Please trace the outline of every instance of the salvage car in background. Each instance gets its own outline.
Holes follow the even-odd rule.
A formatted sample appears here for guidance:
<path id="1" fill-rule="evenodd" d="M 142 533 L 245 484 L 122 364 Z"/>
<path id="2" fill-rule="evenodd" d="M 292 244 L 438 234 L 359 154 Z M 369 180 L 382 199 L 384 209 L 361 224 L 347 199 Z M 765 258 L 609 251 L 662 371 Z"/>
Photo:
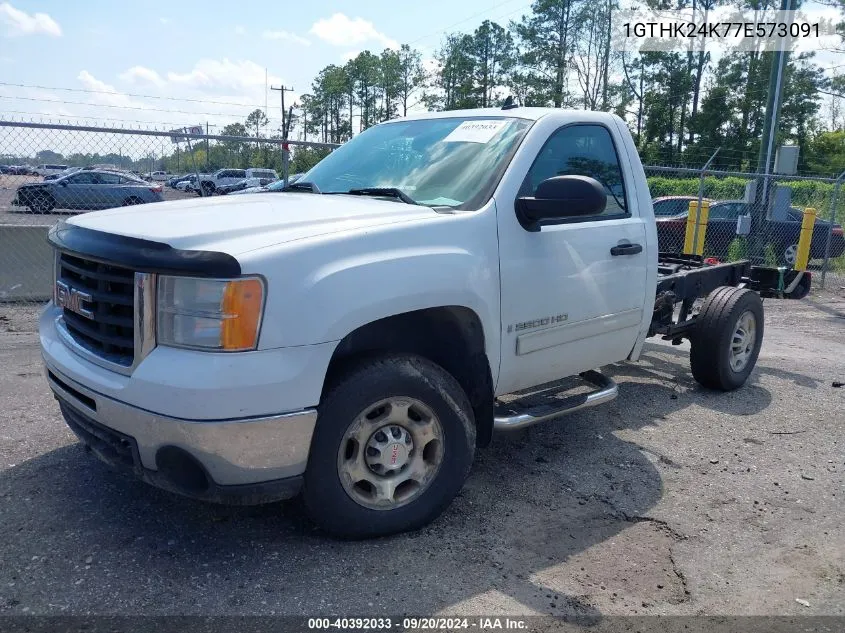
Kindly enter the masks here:
<path id="1" fill-rule="evenodd" d="M 731 244 L 736 237 L 737 220 L 741 216 L 751 215 L 751 205 L 740 200 L 710 202 L 704 251 L 706 255 L 722 258 L 728 257 Z M 689 201 L 698 199 L 691 196 L 687 197 L 657 198 L 654 202 L 660 252 L 681 252 L 684 243 Z M 763 229 L 768 235 L 766 242 L 772 245 L 778 264 L 790 266 L 795 264 L 803 214 L 802 208 L 788 208 L 785 220 L 764 220 Z M 845 241 L 842 225 L 832 224 L 827 220 L 816 218 L 810 249 L 810 259 L 824 258 L 827 239 L 830 232 L 830 257 L 838 257 L 845 253 Z M 687 207 L 676 215 L 668 215 L 670 201 L 679 203 L 683 202 Z M 658 215 L 658 209 L 668 213 Z"/>
<path id="2" fill-rule="evenodd" d="M 276 192 L 284 190 L 285 184 L 284 180 L 277 180 L 264 186 L 258 186 L 250 187 L 230 192 L 230 195 L 254 193 Z M 295 183 L 300 178 L 305 174 L 303 173 L 289 175 L 288 181 L 288 185 Z"/>
<path id="3" fill-rule="evenodd" d="M 75 210 L 91 210 L 133 205 L 163 201 L 161 185 L 153 186 L 149 183 L 128 174 L 108 171 L 82 170 L 50 181 L 24 184 L 17 189 L 12 205 L 25 206 L 35 213 L 46 213 L 56 208 Z"/>

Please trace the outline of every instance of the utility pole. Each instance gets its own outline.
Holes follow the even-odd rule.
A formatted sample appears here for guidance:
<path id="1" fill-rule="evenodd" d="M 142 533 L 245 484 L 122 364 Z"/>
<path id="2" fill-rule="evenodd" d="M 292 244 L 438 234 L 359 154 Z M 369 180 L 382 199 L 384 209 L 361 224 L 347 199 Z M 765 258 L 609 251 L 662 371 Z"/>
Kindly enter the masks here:
<path id="1" fill-rule="evenodd" d="M 285 102 L 284 95 L 286 91 L 293 91 L 293 87 L 286 87 L 283 85 L 280 87 L 271 86 L 271 90 L 279 91 L 280 95 L 282 116 L 282 162 L 283 180 L 286 187 L 287 185 L 289 172 L 288 136 L 288 129 L 286 117 Z"/>
<path id="2" fill-rule="evenodd" d="M 772 157 L 777 136 L 776 131 L 779 122 L 782 99 L 784 74 L 789 54 L 788 49 L 772 51 L 772 63 L 770 72 L 767 103 L 758 158 L 757 172 L 760 176 L 755 189 L 754 202 L 751 208 L 751 245 L 750 252 L 752 256 L 763 257 L 768 231 L 764 231 L 772 197 L 770 182 L 771 181 Z M 781 12 L 794 10 L 794 0 L 781 0 Z"/>
<path id="3" fill-rule="evenodd" d="M 209 124 L 207 120 L 206 125 L 206 172 L 209 172 L 209 138 L 208 140 L 209 132 Z"/>
<path id="4" fill-rule="evenodd" d="M 281 103 L 282 119 L 283 140 L 287 140 L 286 127 L 286 116 L 285 103 L 284 92 L 291 91 L 295 90 L 291 87 L 286 87 L 283 85 L 280 87 L 271 86 L 270 89 L 276 91 L 280 92 Z"/>

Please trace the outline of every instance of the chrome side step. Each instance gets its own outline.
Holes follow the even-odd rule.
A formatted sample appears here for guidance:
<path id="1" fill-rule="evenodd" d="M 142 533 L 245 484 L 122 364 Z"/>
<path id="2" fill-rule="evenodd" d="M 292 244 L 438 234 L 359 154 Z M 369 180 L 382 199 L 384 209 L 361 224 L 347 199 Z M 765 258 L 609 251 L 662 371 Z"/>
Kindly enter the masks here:
<path id="1" fill-rule="evenodd" d="M 595 370 L 591 370 L 580 374 L 581 378 L 596 387 L 596 391 L 584 394 L 573 395 L 560 400 L 554 405 L 546 404 L 531 408 L 521 406 L 518 401 L 506 404 L 497 402 L 494 423 L 494 430 L 510 430 L 522 428 L 586 408 L 596 406 L 612 400 L 618 395 L 618 385 L 610 378 Z"/>

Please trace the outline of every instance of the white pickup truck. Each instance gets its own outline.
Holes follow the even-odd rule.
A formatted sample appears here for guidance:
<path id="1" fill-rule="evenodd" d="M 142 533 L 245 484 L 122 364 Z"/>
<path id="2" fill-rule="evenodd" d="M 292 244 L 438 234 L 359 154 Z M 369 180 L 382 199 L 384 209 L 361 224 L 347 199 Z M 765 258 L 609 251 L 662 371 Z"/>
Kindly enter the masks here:
<path id="1" fill-rule="evenodd" d="M 420 114 L 374 126 L 332 153 L 283 193 L 164 202 L 144 209 L 116 209 L 76 216 L 56 226 L 48 236 L 55 250 L 55 295 L 40 319 L 40 336 L 48 380 L 69 426 L 99 457 L 155 485 L 198 499 L 241 504 L 264 503 L 302 494 L 310 515 L 326 532 L 349 537 L 367 537 L 418 528 L 438 516 L 462 488 L 477 448 L 490 443 L 494 430 L 516 428 L 607 401 L 617 395 L 616 385 L 596 369 L 608 364 L 639 358 L 646 336 L 659 335 L 674 342 L 690 338 L 692 374 L 707 387 L 727 390 L 742 386 L 755 364 L 763 335 L 762 296 L 788 296 L 809 283 L 808 274 L 754 267 L 748 261 L 712 265 L 695 256 L 659 257 L 650 193 L 635 146 L 624 122 L 611 114 L 550 109 L 507 108 Z M 537 406 L 501 396 L 580 374 L 594 389 Z"/>

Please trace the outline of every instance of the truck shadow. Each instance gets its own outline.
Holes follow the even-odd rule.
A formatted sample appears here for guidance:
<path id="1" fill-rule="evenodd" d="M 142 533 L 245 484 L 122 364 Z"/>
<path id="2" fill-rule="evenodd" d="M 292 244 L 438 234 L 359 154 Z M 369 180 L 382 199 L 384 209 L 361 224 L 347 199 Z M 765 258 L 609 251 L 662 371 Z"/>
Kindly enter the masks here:
<path id="1" fill-rule="evenodd" d="M 685 377 L 686 366 L 648 354 L 648 366 L 620 365 L 609 371 L 621 382 L 621 395 L 614 403 L 516 433 L 497 435 L 491 447 L 479 451 L 473 472 L 462 494 L 440 519 L 418 532 L 365 542 L 330 540 L 312 527 L 296 502 L 248 508 L 225 507 L 196 502 L 162 492 L 108 469 L 76 443 L 52 451 L 0 472 L 0 530 L 6 536 L 0 544 L 0 582 L 4 588 L 0 612 L 52 613 L 62 604 L 71 612 L 114 613 L 267 613 L 307 615 L 428 615 L 442 611 L 523 613 L 527 610 L 590 621 L 601 619 L 601 605 L 617 598 L 595 599 L 601 589 L 589 579 L 591 569 L 582 560 L 594 546 L 623 537 L 625 530 L 653 520 L 653 548 L 637 544 L 600 563 L 611 577 L 642 564 L 638 557 L 669 559 L 668 546 L 677 535 L 647 515 L 664 493 L 658 460 L 613 433 L 654 423 L 674 408 L 686 405 L 674 386 Z M 742 404 L 697 395 L 699 404 L 746 415 L 765 408 L 772 399 L 766 390 L 752 384 Z M 685 600 L 683 587 L 668 587 L 665 600 L 679 604 Z M 670 377 L 637 385 L 638 378 L 653 378 L 656 372 Z M 625 605 L 621 596 L 618 607 L 640 608 L 640 600 Z M 678 580 L 669 566 L 666 576 Z"/>

